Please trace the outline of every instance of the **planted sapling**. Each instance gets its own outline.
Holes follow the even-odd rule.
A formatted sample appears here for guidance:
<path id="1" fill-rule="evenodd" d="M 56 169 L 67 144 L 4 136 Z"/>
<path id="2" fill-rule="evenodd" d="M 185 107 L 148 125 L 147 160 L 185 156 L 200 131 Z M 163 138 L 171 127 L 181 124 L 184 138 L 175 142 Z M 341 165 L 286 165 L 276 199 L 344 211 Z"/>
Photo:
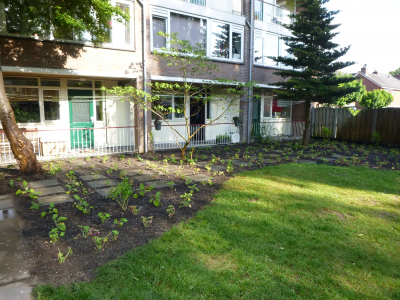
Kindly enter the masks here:
<path id="1" fill-rule="evenodd" d="M 111 233 L 112 237 L 114 241 L 117 240 L 118 236 L 119 236 L 119 232 L 117 230 L 113 230 Z"/>
<path id="2" fill-rule="evenodd" d="M 103 224 L 112 216 L 108 213 L 98 213 L 98 217 L 99 216 L 101 220 L 101 224 Z"/>
<path id="3" fill-rule="evenodd" d="M 105 245 L 105 244 L 108 240 L 108 236 L 102 238 L 97 236 L 95 236 L 94 235 L 93 240 L 95 243 L 96 247 L 99 251 L 103 249 Z"/>
<path id="4" fill-rule="evenodd" d="M 167 209 L 166 210 L 167 214 L 168 212 L 168 217 L 171 218 L 176 212 L 175 207 L 173 205 L 169 205 Z"/>
<path id="5" fill-rule="evenodd" d="M 149 203 L 153 203 L 154 206 L 159 207 L 160 203 L 161 205 L 160 198 L 161 192 L 157 192 L 155 196 L 150 199 Z"/>
<path id="6" fill-rule="evenodd" d="M 128 220 L 126 218 L 122 218 L 118 220 L 119 219 L 116 219 L 114 220 L 114 224 L 119 226 L 120 227 L 121 227 L 125 224 L 123 223 L 127 223 Z"/>
<path id="7" fill-rule="evenodd" d="M 129 178 L 123 178 L 122 182 L 117 184 L 116 186 L 111 189 L 109 197 L 120 205 L 124 212 L 126 210 L 128 206 L 128 202 L 130 197 L 133 193 L 132 187 L 132 183 L 129 180 Z M 137 194 L 135 194 L 133 198 L 137 198 Z"/>
<path id="8" fill-rule="evenodd" d="M 133 216 L 136 216 L 138 214 L 139 210 L 137 207 L 138 206 L 129 206 L 130 210 L 131 209 Z"/>
<path id="9" fill-rule="evenodd" d="M 66 260 L 70 253 L 71 254 L 73 253 L 70 246 L 69 248 L 68 246 L 68 250 L 66 254 L 65 255 L 61 252 L 59 248 L 57 249 L 59 250 L 58 257 L 59 263 L 61 264 Z"/>
<path id="10" fill-rule="evenodd" d="M 152 223 L 153 217 L 154 216 L 146 217 L 142 216 L 141 219 L 142 217 L 142 221 L 145 228 L 146 228 Z"/>

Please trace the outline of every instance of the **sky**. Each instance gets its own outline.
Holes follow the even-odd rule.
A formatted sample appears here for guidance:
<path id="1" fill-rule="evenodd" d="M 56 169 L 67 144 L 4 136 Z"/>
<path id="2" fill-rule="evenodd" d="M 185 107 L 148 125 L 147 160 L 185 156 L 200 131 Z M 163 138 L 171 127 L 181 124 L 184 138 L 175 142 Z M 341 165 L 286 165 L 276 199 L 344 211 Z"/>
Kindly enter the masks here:
<path id="1" fill-rule="evenodd" d="M 361 70 L 363 65 L 367 64 L 369 74 L 376 70 L 386 74 L 400 67 L 400 0 L 331 0 L 324 6 L 330 10 L 340 10 L 333 22 L 335 24 L 343 24 L 335 30 L 340 32 L 333 41 L 343 47 L 351 45 L 351 47 L 347 54 L 340 59 L 340 61 L 353 61 L 357 63 L 343 70 L 348 73 L 354 73 Z"/>

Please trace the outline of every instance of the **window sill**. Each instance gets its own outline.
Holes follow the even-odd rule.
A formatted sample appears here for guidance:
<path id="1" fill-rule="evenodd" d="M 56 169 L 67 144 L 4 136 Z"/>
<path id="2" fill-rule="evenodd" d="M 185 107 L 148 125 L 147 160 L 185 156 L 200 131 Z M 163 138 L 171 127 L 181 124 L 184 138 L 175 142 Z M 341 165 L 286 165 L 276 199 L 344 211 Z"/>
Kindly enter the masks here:
<path id="1" fill-rule="evenodd" d="M 292 68 L 290 67 L 281 67 L 277 66 L 267 65 L 256 63 L 254 61 L 253 66 L 258 67 L 270 69 L 288 70 L 292 70 Z"/>
<path id="2" fill-rule="evenodd" d="M 243 60 L 235 60 L 223 59 L 219 58 L 209 57 L 211 61 L 214 61 L 224 63 L 239 64 L 244 65 L 244 64 Z"/>

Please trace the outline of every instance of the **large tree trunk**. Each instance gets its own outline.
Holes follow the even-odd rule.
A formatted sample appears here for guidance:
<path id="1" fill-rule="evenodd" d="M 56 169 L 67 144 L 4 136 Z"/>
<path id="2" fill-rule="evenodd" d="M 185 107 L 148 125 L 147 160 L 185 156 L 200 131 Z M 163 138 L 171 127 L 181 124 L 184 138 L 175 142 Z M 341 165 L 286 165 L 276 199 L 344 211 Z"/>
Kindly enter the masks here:
<path id="1" fill-rule="evenodd" d="M 5 92 L 3 75 L 0 69 L 0 115 L 1 123 L 10 144 L 14 156 L 19 165 L 21 174 L 27 174 L 38 173 L 42 171 L 42 167 L 38 162 L 36 158 L 32 144 L 22 133 L 18 126 L 15 118 L 14 113 L 8 100 Z"/>
<path id="2" fill-rule="evenodd" d="M 305 128 L 303 136 L 303 145 L 306 146 L 308 145 L 310 139 L 311 127 L 311 100 L 306 100 L 306 119 Z"/>

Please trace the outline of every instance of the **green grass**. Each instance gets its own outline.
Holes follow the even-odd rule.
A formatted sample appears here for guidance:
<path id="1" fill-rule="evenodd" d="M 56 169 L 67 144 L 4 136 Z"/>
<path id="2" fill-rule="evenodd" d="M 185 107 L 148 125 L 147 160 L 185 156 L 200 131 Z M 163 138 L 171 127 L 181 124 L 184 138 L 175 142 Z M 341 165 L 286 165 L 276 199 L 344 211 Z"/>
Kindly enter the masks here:
<path id="1" fill-rule="evenodd" d="M 42 285 L 35 290 L 41 294 L 40 299 L 244 299 L 400 299 L 400 172 L 377 170 L 358 167 L 336 167 L 321 165 L 287 164 L 244 173 L 225 183 L 224 187 L 216 196 L 216 201 L 208 208 L 199 212 L 193 220 L 174 228 L 162 237 L 130 252 L 100 268 L 96 279 L 91 282 L 56 288 Z"/>

